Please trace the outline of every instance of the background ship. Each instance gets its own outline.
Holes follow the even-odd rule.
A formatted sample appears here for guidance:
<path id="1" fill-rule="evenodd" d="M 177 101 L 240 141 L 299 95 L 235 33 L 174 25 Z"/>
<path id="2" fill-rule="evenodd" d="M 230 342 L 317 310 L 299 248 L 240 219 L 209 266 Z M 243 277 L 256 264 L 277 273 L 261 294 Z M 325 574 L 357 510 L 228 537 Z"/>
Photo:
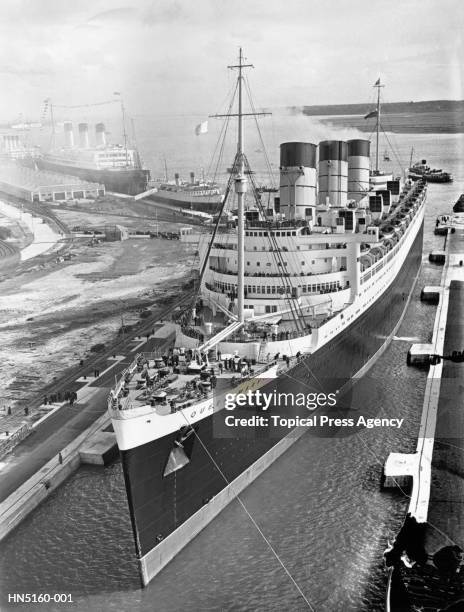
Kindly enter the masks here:
<path id="1" fill-rule="evenodd" d="M 170 204 L 184 208 L 213 214 L 218 212 L 225 194 L 217 182 L 208 180 L 203 177 L 196 180 L 194 172 L 190 172 L 190 181 L 185 181 L 181 180 L 179 173 L 175 173 L 175 177 L 174 181 L 169 181 L 167 177 L 163 180 L 158 180 L 150 181 L 150 188 L 156 188 L 157 191 L 148 197 L 154 201 Z"/>
<path id="2" fill-rule="evenodd" d="M 36 158 L 36 163 L 39 168 L 74 176 L 93 182 L 104 184 L 106 189 L 113 192 L 135 195 L 146 190 L 149 178 L 149 170 L 143 168 L 140 157 L 136 149 L 127 147 L 127 145 L 111 145 L 106 142 L 105 127 L 103 123 L 97 123 L 95 127 L 95 145 L 91 146 L 89 140 L 88 123 L 79 123 L 79 147 L 74 146 L 73 126 L 71 122 L 64 122 L 64 146 L 60 149 L 56 149 Z"/>
<path id="3" fill-rule="evenodd" d="M 243 125 L 240 99 L 238 117 L 238 150 L 225 196 L 236 186 L 238 229 L 218 234 L 217 227 L 208 243 L 201 244 L 200 293 L 195 296 L 193 307 L 176 325 L 176 349 L 163 356 L 138 355 L 109 397 L 109 408 L 120 451 L 139 566 L 144 585 L 230 501 L 306 431 L 304 426 L 235 427 L 233 431 L 224 426 L 224 408 L 219 391 L 263 388 L 265 392 L 335 394 L 349 404 L 346 395 L 353 377 L 361 376 L 398 327 L 420 266 L 426 189 L 425 182 L 408 182 L 403 190 L 399 180 L 379 171 L 377 146 L 375 171 L 370 181 L 370 142 L 363 140 L 281 144 L 280 196 L 275 199 L 272 215 L 264 209 L 242 148 Z M 272 416 L 309 417 L 306 405 L 279 406 L 275 400 L 268 409 Z M 236 416 L 259 417 L 262 411 L 249 405 L 235 411 Z M 332 416 L 346 417 L 348 408 L 326 408 Z M 240 51 L 238 93 L 241 97 L 243 58 Z M 254 198 L 247 202 L 248 181 Z"/>

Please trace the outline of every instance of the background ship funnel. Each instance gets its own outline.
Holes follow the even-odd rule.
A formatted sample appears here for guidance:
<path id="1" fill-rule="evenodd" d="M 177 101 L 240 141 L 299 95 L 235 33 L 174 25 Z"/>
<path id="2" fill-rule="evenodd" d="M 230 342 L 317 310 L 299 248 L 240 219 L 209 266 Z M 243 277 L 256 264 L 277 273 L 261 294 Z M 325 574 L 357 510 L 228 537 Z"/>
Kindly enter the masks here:
<path id="1" fill-rule="evenodd" d="M 328 198 L 332 206 L 345 206 L 347 201 L 348 177 L 348 147 L 346 142 L 342 141 L 331 140 L 319 142 L 319 150 L 318 197 L 319 204 L 326 204 Z"/>
<path id="2" fill-rule="evenodd" d="M 79 135 L 79 147 L 84 149 L 85 148 L 89 148 L 89 143 L 88 124 L 86 123 L 79 123 L 78 127 Z"/>
<path id="3" fill-rule="evenodd" d="M 370 150 L 370 140 L 354 139 L 347 142 L 348 148 L 348 198 L 357 201 L 363 198 L 367 193 L 369 189 Z"/>
<path id="4" fill-rule="evenodd" d="M 105 125 L 102 123 L 97 123 L 95 127 L 96 141 L 96 145 L 100 147 L 105 147 L 106 145 L 106 140 Z"/>
<path id="5" fill-rule="evenodd" d="M 280 212 L 285 215 L 286 219 L 305 219 L 312 222 L 315 218 L 316 194 L 316 154 L 317 148 L 315 144 L 302 142 L 289 142 L 280 144 Z"/>
<path id="6" fill-rule="evenodd" d="M 67 121 L 63 123 L 64 135 L 64 143 L 66 147 L 70 147 L 70 148 L 74 147 L 74 142 L 73 127 L 72 122 Z"/>

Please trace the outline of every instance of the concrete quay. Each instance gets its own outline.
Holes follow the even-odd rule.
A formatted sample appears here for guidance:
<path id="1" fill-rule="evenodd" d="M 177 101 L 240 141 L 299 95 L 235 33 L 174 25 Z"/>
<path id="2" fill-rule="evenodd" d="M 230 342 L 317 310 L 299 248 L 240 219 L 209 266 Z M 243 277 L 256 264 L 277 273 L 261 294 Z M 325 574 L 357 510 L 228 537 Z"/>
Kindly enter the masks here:
<path id="1" fill-rule="evenodd" d="M 449 437 L 454 436 L 459 439 L 461 446 L 464 433 L 464 418 L 462 409 L 464 405 L 464 363 L 455 363 L 442 360 L 435 365 L 430 365 L 424 398 L 422 414 L 416 450 L 414 454 L 390 453 L 384 467 L 384 486 L 396 486 L 412 482 L 412 487 L 408 512 L 420 523 L 427 523 L 429 513 L 436 513 L 437 488 L 441 491 L 441 495 L 452 496 L 452 489 L 448 489 L 444 493 L 443 482 L 437 478 L 437 469 L 436 455 L 442 453 L 444 449 L 434 449 L 437 433 L 441 436 L 443 428 L 447 429 Z M 463 224 L 455 226 L 455 233 L 448 232 L 446 243 L 446 260 L 442 275 L 432 341 L 431 345 L 414 345 L 411 349 L 411 358 L 419 361 L 428 359 L 430 354 L 450 355 L 454 350 L 464 350 L 464 269 L 460 263 L 464 257 L 464 228 Z M 461 464 L 464 448 L 460 448 Z M 461 514 L 464 508 L 461 502 Z"/>
<path id="2" fill-rule="evenodd" d="M 103 465 L 112 459 L 118 453 L 107 410 L 107 400 L 109 392 L 115 381 L 133 360 L 138 351 L 148 352 L 163 351 L 172 339 L 173 327 L 172 323 L 154 324 L 154 333 L 143 339 L 139 337 L 126 340 L 124 353 L 115 356 L 102 358 L 98 364 L 100 369 L 98 375 L 83 375 L 73 380 L 77 390 L 77 401 L 72 405 L 65 403 L 57 404 L 30 428 L 29 435 L 0 460 L 0 540 L 9 534 L 18 524 L 83 463 Z"/>

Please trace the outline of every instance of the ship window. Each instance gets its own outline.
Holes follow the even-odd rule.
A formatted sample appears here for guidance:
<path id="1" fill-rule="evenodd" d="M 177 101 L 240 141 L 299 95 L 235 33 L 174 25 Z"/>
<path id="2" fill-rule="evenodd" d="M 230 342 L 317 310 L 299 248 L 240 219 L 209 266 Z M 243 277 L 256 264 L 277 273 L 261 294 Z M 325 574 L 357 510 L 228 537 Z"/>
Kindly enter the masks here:
<path id="1" fill-rule="evenodd" d="M 258 260 L 257 265 L 257 267 L 260 267 L 260 263 Z"/>
<path id="2" fill-rule="evenodd" d="M 256 251 L 257 249 L 256 245 L 255 247 L 254 245 L 253 250 Z"/>
<path id="3" fill-rule="evenodd" d="M 250 262 L 248 260 L 247 262 L 247 266 L 250 266 Z"/>
<path id="4" fill-rule="evenodd" d="M 274 286 L 272 286 L 272 294 L 275 294 L 276 292 L 276 287 Z"/>
<path id="5" fill-rule="evenodd" d="M 301 265 L 305 265 L 305 261 L 301 261 Z"/>

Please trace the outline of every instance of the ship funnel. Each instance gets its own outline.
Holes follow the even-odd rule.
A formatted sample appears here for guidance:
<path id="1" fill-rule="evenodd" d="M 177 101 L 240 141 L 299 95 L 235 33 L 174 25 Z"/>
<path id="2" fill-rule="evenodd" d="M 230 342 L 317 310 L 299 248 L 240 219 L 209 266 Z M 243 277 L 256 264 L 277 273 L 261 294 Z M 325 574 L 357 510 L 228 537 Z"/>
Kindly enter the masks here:
<path id="1" fill-rule="evenodd" d="M 105 147 L 106 145 L 106 140 L 105 125 L 102 123 L 97 123 L 95 127 L 96 141 L 97 146 Z"/>
<path id="2" fill-rule="evenodd" d="M 195 179 L 195 174 L 194 172 L 190 172 L 190 180 L 192 184 L 194 183 Z"/>
<path id="3" fill-rule="evenodd" d="M 316 193 L 316 154 L 317 148 L 315 144 L 302 142 L 289 142 L 280 144 L 280 213 L 285 214 L 286 219 L 305 219 L 309 221 L 315 221 Z"/>
<path id="4" fill-rule="evenodd" d="M 318 199 L 319 204 L 325 204 L 328 200 L 332 206 L 345 206 L 347 201 L 348 175 L 348 147 L 346 142 L 333 140 L 331 141 L 323 141 L 319 143 L 319 150 Z"/>
<path id="5" fill-rule="evenodd" d="M 176 185 L 179 185 L 179 173 L 175 173 L 175 181 Z"/>
<path id="6" fill-rule="evenodd" d="M 78 127 L 79 135 L 79 144 L 80 148 L 89 148 L 89 143 L 88 124 L 86 123 L 79 123 Z"/>
<path id="7" fill-rule="evenodd" d="M 347 142 L 348 148 L 348 198 L 357 201 L 363 198 L 367 193 L 369 189 L 370 150 L 370 140 L 354 139 Z"/>
<path id="8" fill-rule="evenodd" d="M 64 122 L 63 128 L 64 130 L 64 134 L 65 146 L 70 148 L 74 147 L 74 142 L 73 127 L 72 123 L 67 121 L 68 122 Z"/>

